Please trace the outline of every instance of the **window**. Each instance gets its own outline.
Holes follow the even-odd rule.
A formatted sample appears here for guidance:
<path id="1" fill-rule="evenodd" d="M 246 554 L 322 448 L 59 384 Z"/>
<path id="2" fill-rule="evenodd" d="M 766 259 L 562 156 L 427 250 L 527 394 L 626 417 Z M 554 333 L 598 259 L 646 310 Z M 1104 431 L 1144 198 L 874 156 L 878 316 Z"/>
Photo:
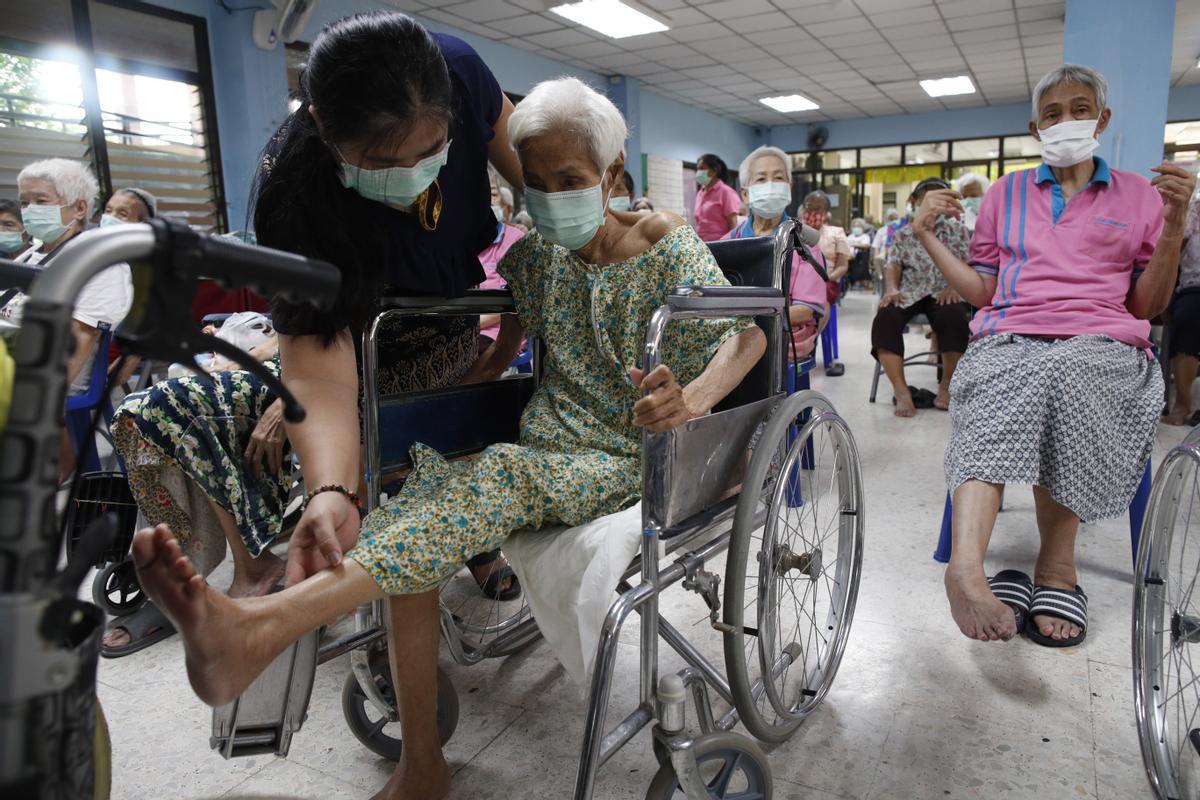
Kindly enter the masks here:
<path id="1" fill-rule="evenodd" d="M 101 184 L 101 202 L 116 189 L 134 185 L 156 195 L 160 214 L 176 217 L 203 231 L 226 230 L 223 190 L 221 185 L 206 27 L 202 19 L 127 0 L 48 0 L 37 4 L 0 0 L 0 17 L 5 19 L 5 35 L 0 35 L 0 196 L 16 196 L 15 178 L 23 165 L 53 155 L 89 161 Z"/>
<path id="2" fill-rule="evenodd" d="M 891 147 L 864 148 L 860 152 L 860 166 L 863 167 L 899 165 L 901 160 L 901 147 L 896 145 Z"/>
<path id="3" fill-rule="evenodd" d="M 904 165 L 936 164 L 946 162 L 948 147 L 946 142 L 935 142 L 933 143 L 922 143 L 906 145 L 904 151 Z"/>

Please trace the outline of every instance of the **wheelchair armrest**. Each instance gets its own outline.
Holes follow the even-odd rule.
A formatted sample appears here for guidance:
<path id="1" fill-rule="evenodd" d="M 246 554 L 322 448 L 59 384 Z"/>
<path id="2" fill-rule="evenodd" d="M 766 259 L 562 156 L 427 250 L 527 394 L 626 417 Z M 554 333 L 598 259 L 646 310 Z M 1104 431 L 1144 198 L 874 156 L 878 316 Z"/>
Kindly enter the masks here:
<path id="1" fill-rule="evenodd" d="M 755 316 L 781 314 L 784 307 L 784 298 L 781 290 L 771 287 L 735 286 L 679 286 L 667 297 L 667 304 L 674 317 L 684 313 L 688 316 L 716 317 L 725 316 Z"/>
<path id="2" fill-rule="evenodd" d="M 404 314 L 446 316 L 477 314 L 496 314 L 515 313 L 515 305 L 510 292 L 505 289 L 496 290 L 492 289 L 482 290 L 474 289 L 460 297 L 446 298 L 423 296 L 386 296 L 381 299 L 378 313 L 397 312 Z"/>

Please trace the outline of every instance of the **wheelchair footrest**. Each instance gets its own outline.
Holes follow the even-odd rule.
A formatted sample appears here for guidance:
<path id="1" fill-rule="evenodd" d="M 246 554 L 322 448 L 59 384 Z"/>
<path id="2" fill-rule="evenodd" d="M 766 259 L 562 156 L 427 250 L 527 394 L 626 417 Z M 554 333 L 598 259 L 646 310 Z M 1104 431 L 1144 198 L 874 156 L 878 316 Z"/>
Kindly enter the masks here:
<path id="1" fill-rule="evenodd" d="M 237 757 L 269 753 L 286 757 L 293 733 L 300 729 L 305 719 L 314 681 L 318 655 L 319 633 L 315 629 L 278 656 L 253 682 L 242 695 L 230 703 L 213 710 L 211 747 L 227 759 Z"/>

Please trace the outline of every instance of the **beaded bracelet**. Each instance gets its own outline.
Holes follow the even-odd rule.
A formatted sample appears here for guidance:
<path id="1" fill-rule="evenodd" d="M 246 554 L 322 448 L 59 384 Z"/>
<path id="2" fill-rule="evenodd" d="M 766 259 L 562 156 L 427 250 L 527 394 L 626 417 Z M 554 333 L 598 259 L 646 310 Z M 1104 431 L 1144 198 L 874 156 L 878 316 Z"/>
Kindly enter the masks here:
<path id="1" fill-rule="evenodd" d="M 316 495 L 327 492 L 336 492 L 344 496 L 349 499 L 356 509 L 361 509 L 361 505 L 358 494 L 339 484 L 326 484 L 312 490 L 305 495 L 303 506 L 306 507 Z"/>

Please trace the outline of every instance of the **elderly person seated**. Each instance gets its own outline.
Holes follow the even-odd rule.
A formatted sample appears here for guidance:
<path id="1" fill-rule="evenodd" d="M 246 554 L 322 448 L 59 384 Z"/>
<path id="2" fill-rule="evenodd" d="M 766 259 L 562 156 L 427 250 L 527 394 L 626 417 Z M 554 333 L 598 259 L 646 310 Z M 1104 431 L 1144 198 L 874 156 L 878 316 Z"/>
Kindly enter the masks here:
<path id="1" fill-rule="evenodd" d="M 608 207 L 615 211 L 622 212 L 631 211 L 635 192 L 634 180 L 627 170 L 622 173 L 622 178 L 613 186 L 612 191 L 608 199 Z"/>
<path id="2" fill-rule="evenodd" d="M 1200 422 L 1192 410 L 1193 401 L 1192 388 L 1200 366 L 1200 200 L 1193 200 L 1189 207 L 1185 232 L 1185 246 L 1181 254 L 1178 285 L 1170 306 L 1165 323 L 1169 330 L 1170 350 L 1169 357 L 1174 390 L 1174 402 L 1163 421 L 1171 425 L 1194 425 Z"/>
<path id="3" fill-rule="evenodd" d="M 973 232 L 983 198 L 990 184 L 986 177 L 977 173 L 965 173 L 957 179 L 955 186 L 961 196 L 961 203 L 964 212 L 962 222 Z"/>
<path id="4" fill-rule="evenodd" d="M 506 316 L 498 342 L 481 355 L 480 375 L 499 375 L 526 331 L 545 342 L 545 375 L 523 415 L 520 443 L 491 446 L 474 460 L 450 464 L 427 447 L 416 447 L 417 467 L 398 497 L 363 519 L 354 549 L 343 556 L 331 539 L 318 544 L 332 565 L 279 593 L 252 601 L 234 600 L 209 589 L 198 577 L 165 526 L 137 533 L 133 549 L 143 586 L 181 628 L 192 686 L 203 701 L 217 706 L 234 699 L 281 650 L 331 616 L 390 594 L 404 612 L 392 614 L 391 645 L 405 656 L 395 667 L 406 762 L 383 796 L 445 798 L 449 791 L 449 772 L 439 747 L 435 714 L 439 581 L 472 554 L 498 547 L 513 531 L 559 523 L 575 525 L 628 506 L 640 496 L 642 430 L 665 431 L 707 412 L 740 382 L 765 349 L 765 337 L 749 320 L 685 321 L 668 329 L 661 366 L 645 375 L 637 368 L 649 318 L 676 284 L 725 284 L 711 253 L 681 218 L 665 213 L 641 214 L 612 211 L 605 201 L 624 170 L 625 122 L 611 102 L 576 79 L 566 78 L 537 85 L 510 116 L 507 133 L 519 156 L 535 231 L 514 246 L 499 265 L 516 301 L 517 317 Z M 318 543 L 292 541 L 288 559 L 310 559 Z"/>
<path id="5" fill-rule="evenodd" d="M 787 155 L 779 148 L 761 145 L 744 159 L 739 170 L 739 181 L 743 198 L 749 210 L 749 218 L 722 238 L 744 238 L 772 235 L 787 217 L 786 208 L 791 202 L 790 162 Z M 800 362 L 812 353 L 820 330 L 819 325 L 826 317 L 826 295 L 824 283 L 816 272 L 794 254 L 791 268 L 788 317 L 792 333 L 788 356 L 791 362 Z M 821 258 L 819 250 L 813 250 L 814 256 Z"/>
<path id="6" fill-rule="evenodd" d="M 879 362 L 893 387 L 896 417 L 913 417 L 917 407 L 905 375 L 903 330 L 916 315 L 925 315 L 932 327 L 937 350 L 941 354 L 942 376 L 933 405 L 942 411 L 949 408 L 951 378 L 970 337 L 968 312 L 959 295 L 952 289 L 910 226 L 897 232 L 885 270 L 884 292 L 872 325 L 872 354 Z M 935 221 L 935 236 L 961 261 L 968 257 L 970 234 L 963 223 L 951 216 L 944 216 Z M 948 190 L 948 184 L 939 177 L 922 180 L 914 189 L 910 201 L 918 208 L 929 190 Z"/>
<path id="7" fill-rule="evenodd" d="M 525 230 L 506 221 L 504 192 L 508 192 L 507 207 L 507 214 L 511 216 L 512 194 L 508 188 L 499 186 L 499 177 L 494 168 L 489 167 L 489 176 L 492 194 L 491 199 L 493 212 L 497 214 L 497 226 L 495 240 L 478 255 L 485 274 L 485 280 L 477 287 L 481 289 L 504 289 L 507 283 L 497 270 L 498 264 L 511 247 L 526 234 Z M 501 314 L 488 314 L 480 316 L 480 346 L 485 347 L 497 338 L 500 328 Z"/>
<path id="8" fill-rule="evenodd" d="M 946 478 L 953 493 L 953 555 L 944 577 L 953 617 L 965 636 L 984 641 L 1008 640 L 1023 630 L 1036 643 L 1058 647 L 1078 644 L 1087 634 L 1087 598 L 1077 581 L 1075 547 L 1079 523 L 1118 515 L 1128 508 L 1152 450 L 1163 394 L 1161 370 L 1152 356 L 1148 321 L 1166 307 L 1176 283 L 1186 212 L 1196 179 L 1185 169 L 1165 162 L 1152 180 L 1111 167 L 1093 153 L 1111 117 L 1104 77 L 1090 68 L 1066 64 L 1043 77 L 1034 90 L 1031 134 L 1042 143 L 1042 165 L 1006 175 L 990 188 L 981 207 L 967 263 L 937 237 L 938 219 L 963 212 L 958 193 L 947 189 L 928 193 L 913 224 L 918 237 L 955 290 L 979 309 L 972 324 L 973 337 L 951 385 L 953 429 L 945 457 Z M 1008 569 L 988 583 L 983 561 L 1006 483 L 1033 484 L 1041 546 L 1033 577 Z"/>
<path id="9" fill-rule="evenodd" d="M 145 223 L 157 216 L 157 200 L 153 194 L 141 188 L 129 187 L 116 190 L 105 205 L 100 222 L 101 227 L 125 223 Z"/>
<path id="10" fill-rule="evenodd" d="M 24 228 L 20 206 L 18 202 L 10 199 L 0 199 L 0 257 L 11 260 L 17 258 L 31 248 L 35 244 Z"/>
<path id="11" fill-rule="evenodd" d="M 812 191 L 804 199 L 802 209 L 803 222 L 820 232 L 819 248 L 822 252 L 828 268 L 829 280 L 826 285 L 826 294 L 827 304 L 831 306 L 837 302 L 841 294 L 840 281 L 848 272 L 850 259 L 853 251 L 842 228 L 828 223 L 831 205 L 828 196 L 822 191 Z M 826 374 L 831 377 L 837 377 L 843 375 L 845 371 L 844 365 L 838 362 L 832 362 L 826 369 Z"/>

